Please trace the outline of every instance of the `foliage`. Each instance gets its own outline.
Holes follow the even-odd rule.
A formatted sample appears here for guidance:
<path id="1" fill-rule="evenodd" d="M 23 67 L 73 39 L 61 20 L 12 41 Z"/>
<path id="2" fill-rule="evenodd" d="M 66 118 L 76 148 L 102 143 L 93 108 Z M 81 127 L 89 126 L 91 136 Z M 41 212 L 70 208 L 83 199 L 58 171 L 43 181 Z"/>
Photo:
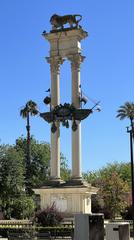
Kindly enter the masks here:
<path id="1" fill-rule="evenodd" d="M 23 118 L 27 118 L 28 114 L 30 113 L 31 116 L 34 116 L 38 114 L 37 105 L 34 101 L 30 100 L 26 103 L 26 104 L 24 108 L 22 110 L 21 108 L 20 114 Z"/>
<path id="2" fill-rule="evenodd" d="M 119 163 L 115 162 L 111 164 L 107 164 L 105 168 L 104 166 L 103 168 L 99 170 L 99 174 L 102 178 L 106 176 L 107 175 L 111 176 L 112 174 L 112 173 L 116 172 L 122 180 L 126 182 L 126 180 L 129 186 L 131 185 L 131 168 L 130 163 L 121 163 L 123 162 Z"/>
<path id="3" fill-rule="evenodd" d="M 24 176 L 25 176 L 24 155 L 23 151 L 20 148 L 19 152 L 14 146 L 5 145 L 1 145 L 0 148 L 0 199 L 1 209 L 6 219 L 10 219 L 12 217 L 17 218 L 19 219 L 28 217 L 32 214 L 34 207 L 33 199 L 28 196 L 25 195 L 25 185 L 24 187 L 25 180 Z"/>
<path id="4" fill-rule="evenodd" d="M 61 178 L 62 179 L 65 181 L 69 180 L 71 176 L 71 171 L 68 167 L 67 161 L 63 154 L 61 152 L 60 157 L 60 161 L 61 165 L 60 163 Z"/>
<path id="5" fill-rule="evenodd" d="M 7 188 L 9 193 L 11 190 L 11 194 L 15 194 L 19 192 L 22 188 L 24 181 L 23 175 L 24 175 L 23 156 L 22 152 L 20 152 L 18 153 L 14 147 L 7 145 L 1 145 L 0 148 L 0 185 L 0 189 L 4 195 L 4 189 Z"/>
<path id="6" fill-rule="evenodd" d="M 32 137 L 31 138 L 31 163 L 29 167 L 29 182 L 31 185 L 31 187 L 39 186 L 40 185 L 44 183 L 44 182 L 48 177 L 49 173 L 50 151 L 50 146 L 49 144 L 44 142 L 40 143 Z M 27 142 L 26 138 L 21 137 L 16 140 L 16 147 L 17 151 L 22 151 L 24 155 L 24 163 L 26 162 L 27 154 Z"/>
<path id="7" fill-rule="evenodd" d="M 117 117 L 121 120 L 126 119 L 124 118 L 129 118 L 131 122 L 134 118 L 134 102 L 126 102 L 124 105 L 120 106 L 119 110 L 117 111 L 118 113 Z"/>
<path id="8" fill-rule="evenodd" d="M 119 163 L 121 164 L 115 162 L 115 163 L 111 164 L 107 164 L 107 166 L 97 171 L 93 172 L 87 172 L 84 176 L 86 180 L 94 186 L 99 188 L 98 194 L 95 196 L 93 196 L 92 203 L 92 212 L 102 212 L 104 213 L 106 218 L 113 218 L 117 215 L 120 215 L 125 209 L 128 204 L 129 204 L 128 199 L 128 195 L 130 191 L 131 173 L 130 168 L 130 164 L 126 163 Z"/>
<path id="9" fill-rule="evenodd" d="M 123 181 L 122 180 L 116 172 L 113 172 L 111 176 L 106 176 L 104 179 L 103 178 L 101 183 L 102 187 L 99 194 L 103 196 L 105 208 L 106 210 L 108 209 L 110 213 L 110 217 L 113 218 L 120 215 L 120 213 L 124 210 L 127 205 L 127 203 L 125 199 L 125 193 L 128 193 L 129 188 L 127 183 Z"/>
<path id="10" fill-rule="evenodd" d="M 31 136 L 31 163 L 29 167 L 29 172 L 28 179 L 25 178 L 26 169 L 27 147 L 27 138 L 21 137 L 16 140 L 16 144 L 11 146 L 9 145 L 0 145 L 0 208 L 4 214 L 5 219 L 9 219 L 12 217 L 19 218 L 19 219 L 23 218 L 28 217 L 32 214 L 34 206 L 32 197 L 26 196 L 25 189 L 26 179 L 31 189 L 44 184 L 44 182 L 48 179 L 50 172 L 50 144 L 43 142 L 40 143 Z M 61 155 L 61 165 L 62 177 L 67 179 L 69 175 L 69 172 L 66 161 L 62 153 Z M 33 191 L 32 194 L 33 196 Z"/>
<path id="11" fill-rule="evenodd" d="M 93 172 L 87 171 L 89 172 L 83 173 L 83 177 L 86 181 L 94 186 L 97 186 L 97 180 L 99 176 L 98 175 L 98 171 L 91 171 Z"/>
<path id="12" fill-rule="evenodd" d="M 35 214 L 35 219 L 36 223 L 44 227 L 50 226 L 53 227 L 51 226 L 55 226 L 59 225 L 62 220 L 62 216 L 60 212 L 58 210 L 55 205 L 55 203 L 53 203 L 52 206 L 49 206 L 43 210 L 40 211 Z"/>
<path id="13" fill-rule="evenodd" d="M 0 146 L 0 195 L 1 207 L 4 214 L 7 219 L 11 217 L 12 209 L 13 202 L 15 197 L 22 192 L 23 192 L 24 186 L 24 174 L 23 157 L 22 153 L 18 153 L 12 146 L 5 145 L 1 145 L 3 146 Z"/>
<path id="14" fill-rule="evenodd" d="M 122 163 L 115 162 L 111 164 L 108 163 L 105 167 L 104 167 L 99 170 L 95 171 L 89 171 L 85 173 L 83 173 L 83 176 L 86 181 L 90 183 L 94 186 L 98 186 L 99 184 L 100 179 L 108 175 L 110 176 L 113 172 L 116 172 L 120 177 L 123 181 L 127 181 L 128 185 L 131 186 L 131 168 L 130 163 L 126 163 L 120 162 Z"/>
<path id="15" fill-rule="evenodd" d="M 35 205 L 34 200 L 32 197 L 24 195 L 26 194 L 24 192 L 24 194 L 19 196 L 18 198 L 14 199 L 12 209 L 13 207 L 12 216 L 14 218 L 21 219 L 30 218 L 33 214 L 35 209 Z"/>
<path id="16" fill-rule="evenodd" d="M 42 185 L 48 178 L 50 174 L 50 144 L 45 142 L 38 142 L 32 135 L 31 140 L 31 161 L 30 168 L 29 181 L 31 185 L 31 187 L 36 187 Z M 70 177 L 70 171 L 68 168 L 67 161 L 63 154 L 61 153 L 60 157 L 61 163 L 61 178 L 64 180 L 68 180 Z M 23 137 L 21 137 L 16 140 L 16 144 L 15 149 L 16 147 L 17 151 L 22 151 L 24 155 L 24 162 L 26 162 L 27 152 L 27 139 Z"/>

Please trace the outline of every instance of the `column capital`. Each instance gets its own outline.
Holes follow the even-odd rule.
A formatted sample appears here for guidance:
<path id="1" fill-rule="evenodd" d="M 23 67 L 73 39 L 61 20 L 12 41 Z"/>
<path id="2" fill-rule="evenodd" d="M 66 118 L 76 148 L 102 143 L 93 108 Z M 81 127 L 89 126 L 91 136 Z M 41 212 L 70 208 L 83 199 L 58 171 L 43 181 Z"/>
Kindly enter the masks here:
<path id="1" fill-rule="evenodd" d="M 47 62 L 50 64 L 51 71 L 52 73 L 56 73 L 59 74 L 60 69 L 60 65 L 63 64 L 64 60 L 62 57 L 58 56 L 54 57 L 46 57 Z"/>
<path id="2" fill-rule="evenodd" d="M 84 61 L 85 57 L 86 56 L 83 56 L 79 53 L 71 55 L 69 55 L 67 56 L 68 60 L 72 63 L 71 64 L 72 69 L 80 71 L 80 64 Z"/>

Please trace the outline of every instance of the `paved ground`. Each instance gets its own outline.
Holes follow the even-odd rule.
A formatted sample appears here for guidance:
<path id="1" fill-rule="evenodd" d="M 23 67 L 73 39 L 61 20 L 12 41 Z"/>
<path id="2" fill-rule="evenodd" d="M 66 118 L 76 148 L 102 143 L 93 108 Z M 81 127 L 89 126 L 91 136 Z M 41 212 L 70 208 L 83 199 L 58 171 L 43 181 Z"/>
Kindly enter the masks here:
<path id="1" fill-rule="evenodd" d="M 0 240 L 8 240 L 8 238 L 1 238 L 0 236 Z M 130 240 L 133 240 L 133 238 L 130 238 Z M 61 237 L 60 240 L 62 240 Z M 68 240 L 67 237 L 66 240 Z M 103 239 L 106 240 L 106 238 Z M 58 239 L 57 238 L 57 240 L 58 240 Z"/>
<path id="2" fill-rule="evenodd" d="M 0 240 L 8 240 L 8 238 L 0 238 Z M 133 238 L 130 238 L 130 240 L 133 240 Z M 107 238 L 103 239 L 106 240 L 106 239 Z M 61 238 L 60 240 L 62 240 Z M 68 240 L 67 238 L 66 240 Z M 58 240 L 58 239 L 57 238 L 57 240 Z"/>

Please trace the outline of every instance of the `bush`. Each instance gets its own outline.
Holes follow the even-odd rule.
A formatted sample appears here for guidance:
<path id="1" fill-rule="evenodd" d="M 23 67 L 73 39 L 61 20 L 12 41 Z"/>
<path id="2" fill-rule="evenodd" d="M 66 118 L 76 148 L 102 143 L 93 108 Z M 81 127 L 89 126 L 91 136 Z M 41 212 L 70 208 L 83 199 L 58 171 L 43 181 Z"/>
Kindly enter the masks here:
<path id="1" fill-rule="evenodd" d="M 29 196 L 23 195 L 19 197 L 14 200 L 12 208 L 13 208 L 11 216 L 16 219 L 24 219 L 29 218 L 33 215 L 35 207 L 35 205 L 34 200 Z"/>
<path id="2" fill-rule="evenodd" d="M 34 221 L 38 224 L 44 227 L 51 226 L 55 226 L 59 225 L 62 220 L 63 219 L 61 214 L 58 210 L 55 205 L 55 203 L 53 203 L 52 206 L 46 206 L 48 207 L 43 210 L 38 211 L 35 215 Z"/>

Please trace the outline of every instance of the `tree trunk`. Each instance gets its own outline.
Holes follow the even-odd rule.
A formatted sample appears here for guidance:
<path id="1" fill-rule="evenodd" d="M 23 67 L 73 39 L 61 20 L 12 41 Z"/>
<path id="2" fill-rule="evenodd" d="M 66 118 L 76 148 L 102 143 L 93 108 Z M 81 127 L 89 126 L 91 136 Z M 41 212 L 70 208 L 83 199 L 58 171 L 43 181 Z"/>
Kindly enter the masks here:
<path id="1" fill-rule="evenodd" d="M 26 125 L 27 133 L 27 165 L 30 165 L 31 156 L 30 151 L 30 128 L 29 115 L 29 111 L 27 114 L 27 127 Z"/>
<path id="2" fill-rule="evenodd" d="M 25 180 L 26 190 L 27 194 L 31 194 L 31 190 L 30 177 L 31 173 L 30 171 L 31 155 L 31 144 L 30 129 L 30 125 L 29 116 L 29 112 L 28 110 L 27 117 L 27 127 L 26 125 L 27 133 L 27 149 L 26 164 L 26 175 Z"/>

